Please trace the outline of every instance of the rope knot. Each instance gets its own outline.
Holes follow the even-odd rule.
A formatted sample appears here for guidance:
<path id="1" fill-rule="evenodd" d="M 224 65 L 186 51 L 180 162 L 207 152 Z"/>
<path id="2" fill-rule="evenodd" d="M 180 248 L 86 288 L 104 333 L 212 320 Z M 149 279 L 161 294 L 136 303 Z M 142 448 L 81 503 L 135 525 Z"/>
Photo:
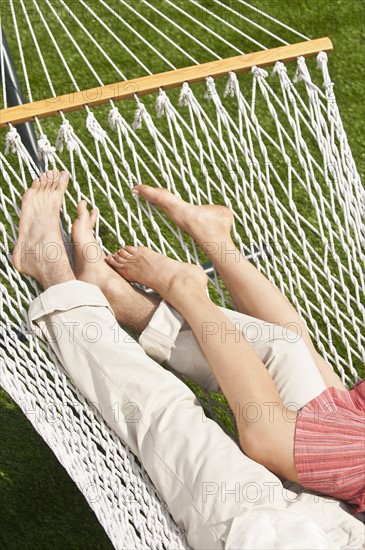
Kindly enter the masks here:
<path id="1" fill-rule="evenodd" d="M 268 72 L 265 70 L 259 67 L 255 66 L 253 66 L 251 70 L 255 78 L 267 78 L 268 76 Z"/>
<path id="2" fill-rule="evenodd" d="M 112 130 L 116 130 L 116 129 L 121 118 L 121 116 L 117 107 L 112 107 L 108 115 L 108 121 L 109 125 Z"/>
<path id="3" fill-rule="evenodd" d="M 100 141 L 104 140 L 107 136 L 107 134 L 100 124 L 96 119 L 93 112 L 89 112 L 86 122 L 86 126 L 89 131 L 93 137 L 96 141 Z"/>
<path id="4" fill-rule="evenodd" d="M 134 130 L 142 128 L 142 124 L 144 116 L 145 116 L 146 112 L 145 106 L 138 100 L 137 103 L 137 107 L 134 115 L 134 119 L 132 125 L 132 127 Z"/>
<path id="5" fill-rule="evenodd" d="M 204 94 L 204 98 L 210 101 L 215 94 L 217 93 L 214 79 L 210 76 L 206 78 L 207 89 L 205 93 Z"/>
<path id="6" fill-rule="evenodd" d="M 55 146 L 61 153 L 65 144 L 66 144 L 68 150 L 73 151 L 79 149 L 79 146 L 72 127 L 69 121 L 66 118 L 61 125 L 56 139 Z"/>
<path id="7" fill-rule="evenodd" d="M 7 155 L 11 152 L 12 153 L 16 153 L 16 151 L 20 148 L 21 144 L 21 139 L 19 134 L 15 127 L 12 127 L 8 132 L 6 135 L 5 150 L 5 155 Z"/>
<path id="8" fill-rule="evenodd" d="M 275 64 L 271 74 L 271 76 L 276 76 L 277 74 L 279 75 L 283 73 L 287 73 L 287 69 L 284 63 L 279 61 L 278 60 Z"/>
<path id="9" fill-rule="evenodd" d="M 301 56 L 297 58 L 297 67 L 296 72 L 293 78 L 293 83 L 298 83 L 296 82 L 304 81 L 306 85 L 311 91 L 315 92 L 316 88 L 316 85 L 312 82 L 311 77 L 311 76 L 307 67 L 305 57 Z"/>
<path id="10" fill-rule="evenodd" d="M 305 57 L 301 56 L 297 58 L 297 68 L 295 74 L 293 78 L 293 82 L 296 83 L 300 81 L 305 79 L 306 68 L 305 61 Z"/>
<path id="11" fill-rule="evenodd" d="M 324 79 L 323 88 L 325 89 L 327 100 L 335 101 L 334 93 L 333 90 L 334 86 L 334 82 L 331 81 L 330 76 L 328 70 L 328 56 L 326 52 L 322 51 L 317 54 L 317 69 L 320 69 L 322 71 Z"/>
<path id="12" fill-rule="evenodd" d="M 188 83 L 186 82 L 185 81 L 182 85 L 182 86 L 179 97 L 179 106 L 183 106 L 184 107 L 188 105 L 189 103 L 189 97 L 191 93 L 191 91 Z"/>
<path id="13" fill-rule="evenodd" d="M 160 88 L 160 92 L 156 99 L 156 103 L 155 105 L 156 109 L 157 117 L 161 117 L 165 114 L 166 110 L 166 107 L 169 100 L 165 91 L 161 89 Z"/>
<path id="14" fill-rule="evenodd" d="M 45 134 L 41 134 L 41 135 L 38 141 L 38 149 L 39 157 L 44 160 L 46 161 L 50 159 L 53 159 L 56 151 L 56 147 L 52 146 L 47 137 Z"/>
<path id="15" fill-rule="evenodd" d="M 329 94 L 332 93 L 334 86 L 334 82 L 330 81 L 323 83 L 323 87 Z"/>
<path id="16" fill-rule="evenodd" d="M 236 73 L 235 73 L 231 71 L 231 72 L 228 73 L 228 78 L 229 76 L 224 92 L 224 97 L 230 96 L 231 97 L 235 97 L 233 96 L 238 95 L 238 81 Z"/>
<path id="17" fill-rule="evenodd" d="M 327 65 L 328 61 L 328 56 L 326 52 L 322 51 L 318 53 L 317 58 L 317 68 L 319 69 L 323 69 L 323 66 Z"/>

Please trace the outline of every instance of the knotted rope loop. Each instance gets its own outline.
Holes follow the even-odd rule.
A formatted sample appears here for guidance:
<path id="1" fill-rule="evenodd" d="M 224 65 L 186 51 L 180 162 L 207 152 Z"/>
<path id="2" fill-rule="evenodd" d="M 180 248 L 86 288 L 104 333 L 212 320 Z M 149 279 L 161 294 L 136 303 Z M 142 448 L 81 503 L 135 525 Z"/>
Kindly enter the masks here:
<path id="1" fill-rule="evenodd" d="M 11 127 L 6 136 L 5 141 L 5 155 L 8 155 L 10 153 L 16 153 L 17 151 L 21 152 L 22 148 L 21 145 L 21 139 L 16 128 L 15 127 Z"/>
<path id="2" fill-rule="evenodd" d="M 79 145 L 76 138 L 73 128 L 69 121 L 66 118 L 61 125 L 56 139 L 55 145 L 59 152 L 62 152 L 65 144 L 69 151 L 79 150 Z"/>
<path id="3" fill-rule="evenodd" d="M 261 78 L 267 78 L 269 74 L 266 70 L 256 66 L 254 66 L 253 68 L 252 66 L 251 72 L 253 73 L 254 77 L 258 79 Z"/>
<path id="4" fill-rule="evenodd" d="M 160 90 L 159 95 L 157 96 L 155 105 L 156 109 L 157 117 L 161 117 L 165 114 L 167 105 L 169 100 L 167 95 L 165 91 L 161 89 Z"/>
<path id="5" fill-rule="evenodd" d="M 186 82 L 184 82 L 181 89 L 179 97 L 179 106 L 186 106 L 188 105 L 190 100 L 191 90 L 189 84 Z"/>
<path id="6" fill-rule="evenodd" d="M 93 112 L 89 112 L 86 122 L 86 126 L 89 131 L 93 137 L 96 141 L 104 141 L 107 136 L 107 134 L 100 124 L 96 119 Z"/>
<path id="7" fill-rule="evenodd" d="M 239 91 L 238 90 L 238 81 L 236 73 L 235 73 L 231 71 L 231 72 L 228 73 L 228 79 L 225 88 L 224 93 L 224 97 L 230 96 L 231 97 L 238 96 Z"/>

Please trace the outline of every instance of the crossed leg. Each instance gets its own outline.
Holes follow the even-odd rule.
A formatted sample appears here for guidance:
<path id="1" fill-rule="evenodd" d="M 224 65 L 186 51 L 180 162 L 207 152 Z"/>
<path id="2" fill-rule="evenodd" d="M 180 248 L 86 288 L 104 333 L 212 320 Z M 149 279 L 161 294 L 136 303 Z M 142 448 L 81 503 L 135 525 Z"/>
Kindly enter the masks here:
<path id="1" fill-rule="evenodd" d="M 342 390 L 346 389 L 339 377 L 317 351 L 311 339 L 308 331 L 302 319 L 286 297 L 248 261 L 236 247 L 231 237 L 231 229 L 233 216 L 227 207 L 215 205 L 193 206 L 177 197 L 165 189 L 158 189 L 145 185 L 139 185 L 134 188 L 134 192 L 140 195 L 150 202 L 159 205 L 178 226 L 189 234 L 198 244 L 209 258 L 221 277 L 229 292 L 238 311 L 261 320 L 287 327 L 294 327 L 307 346 L 325 382 L 327 387 L 332 386 Z"/>
<path id="2" fill-rule="evenodd" d="M 262 464 L 274 472 L 292 481 L 298 482 L 293 462 L 294 432 L 296 415 L 295 411 L 286 410 L 273 381 L 262 362 L 251 345 L 238 335 L 233 324 L 230 325 L 232 337 L 229 342 L 224 342 L 223 332 L 230 323 L 226 316 L 210 300 L 206 294 L 207 277 L 201 268 L 166 258 L 144 247 L 125 247 L 117 257 L 108 261 L 127 279 L 139 282 L 156 290 L 162 297 L 182 314 L 190 326 L 231 408 L 236 420 L 241 448 L 249 457 Z M 216 323 L 217 329 L 209 338 L 203 338 L 205 323 Z M 252 422 L 248 407 L 250 403 L 260 407 L 260 416 Z M 269 402 L 271 407 L 265 406 Z"/>
<path id="3" fill-rule="evenodd" d="M 193 237 L 215 266 L 230 293 L 238 311 L 266 322 L 286 327 L 294 327 L 307 346 L 327 386 L 332 386 L 342 389 L 346 389 L 339 377 L 320 355 L 315 348 L 305 325 L 291 304 L 236 248 L 231 237 L 232 214 L 226 207 L 211 205 L 201 207 L 188 204 L 164 189 L 155 189 L 146 185 L 142 185 L 135 188 L 140 194 L 163 209 L 177 225 Z M 116 276 L 104 263 L 105 256 L 96 241 L 93 232 L 97 214 L 95 210 L 88 212 L 85 201 L 81 201 L 77 208 L 78 216 L 72 227 L 75 271 L 76 278 L 98 285 L 108 300 L 119 323 L 135 329 L 140 334 L 147 326 L 161 301 L 157 296 L 145 293 L 127 283 L 124 279 Z"/>

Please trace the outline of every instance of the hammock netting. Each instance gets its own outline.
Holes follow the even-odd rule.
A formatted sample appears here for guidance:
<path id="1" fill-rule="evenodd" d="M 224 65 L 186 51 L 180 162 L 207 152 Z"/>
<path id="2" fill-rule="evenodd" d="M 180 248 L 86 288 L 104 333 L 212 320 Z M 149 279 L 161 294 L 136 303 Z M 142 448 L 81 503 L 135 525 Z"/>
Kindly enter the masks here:
<path id="1" fill-rule="evenodd" d="M 63 228 L 67 241 L 77 201 L 84 199 L 101 213 L 95 230 L 101 247 L 109 253 L 126 244 L 143 244 L 174 258 L 203 265 L 209 274 L 211 296 L 217 304 L 233 307 L 219 277 L 189 237 L 177 228 L 156 208 L 132 196 L 130 187 L 141 182 L 165 187 L 194 204 L 220 203 L 228 205 L 234 212 L 234 237 L 238 247 L 291 301 L 305 321 L 320 352 L 350 388 L 365 361 L 364 336 L 364 193 L 342 123 L 329 74 L 327 54 L 320 52 L 315 60 L 300 58 L 289 64 L 278 62 L 268 70 L 256 67 L 249 73 L 224 77 L 157 93 L 99 107 L 34 121 L 40 158 L 44 168 L 67 169 L 72 175 L 63 209 Z M 177 527 L 138 460 L 105 423 L 96 406 L 87 402 L 68 378 L 48 344 L 40 341 L 27 325 L 26 314 L 30 301 L 42 291 L 34 281 L 15 272 L 9 257 L 17 236 L 21 196 L 40 168 L 29 155 L 14 125 L 2 132 L 5 153 L 0 153 L 3 182 L 1 189 L 1 384 L 34 425 L 83 493 L 116 548 L 189 548 L 184 533 Z M 242 1 L 233 8 L 216 0 L 202 4 L 193 0 L 174 4 L 170 1 L 108 2 L 7 0 L 3 23 L 27 102 L 233 55 L 299 41 L 308 38 Z M 229 409 L 222 395 L 210 394 L 184 379 L 199 397 L 208 416 L 212 417 L 234 438 L 235 430 Z M 7 107 L 7 89 L 2 69 L 3 106 Z"/>

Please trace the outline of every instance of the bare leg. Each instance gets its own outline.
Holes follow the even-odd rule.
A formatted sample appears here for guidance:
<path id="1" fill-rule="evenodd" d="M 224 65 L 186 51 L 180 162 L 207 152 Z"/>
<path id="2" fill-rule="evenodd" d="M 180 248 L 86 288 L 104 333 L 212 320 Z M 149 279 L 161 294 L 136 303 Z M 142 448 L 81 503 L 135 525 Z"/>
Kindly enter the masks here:
<path id="1" fill-rule="evenodd" d="M 87 211 L 86 201 L 81 201 L 77 207 L 78 216 L 72 227 L 72 233 L 74 256 L 74 264 L 75 274 L 77 279 L 97 285 L 106 297 L 112 308 L 116 318 L 119 323 L 134 329 L 137 333 L 141 333 L 146 327 L 162 299 L 155 296 L 147 294 L 132 286 L 107 265 L 104 260 L 105 255 L 96 240 L 93 231 L 97 216 L 97 210 Z"/>
<path id="2" fill-rule="evenodd" d="M 271 323 L 276 323 L 283 326 L 290 326 L 291 331 L 296 326 L 297 332 L 305 341 L 318 368 L 327 386 L 333 386 L 343 390 L 346 389 L 339 377 L 320 355 L 315 348 L 305 324 L 287 298 L 258 271 L 252 264 L 248 262 L 235 246 L 231 238 L 232 214 L 227 207 L 210 205 L 202 206 L 193 206 L 183 201 L 165 189 L 156 189 L 146 185 L 135 186 L 136 191 L 147 200 L 161 207 L 171 218 L 175 223 L 194 238 L 211 261 L 222 278 L 229 292 L 238 311 Z"/>
<path id="3" fill-rule="evenodd" d="M 34 180 L 31 186 L 25 193 L 22 200 L 19 234 L 12 256 L 13 264 L 17 270 L 36 279 L 45 289 L 55 284 L 66 282 L 75 278 L 69 263 L 61 234 L 59 216 L 64 194 L 66 190 L 69 177 L 68 172 L 58 172 L 58 170 L 52 170 L 41 175 L 39 179 Z"/>
<path id="4" fill-rule="evenodd" d="M 296 412 L 287 410 L 284 406 L 274 383 L 261 360 L 250 344 L 248 344 L 223 313 L 210 301 L 205 292 L 207 278 L 203 270 L 197 266 L 174 261 L 158 254 L 145 247 L 126 247 L 115 254 L 107 258 L 107 262 L 119 273 L 128 280 L 136 281 L 155 289 L 163 298 L 174 306 L 184 317 L 189 324 L 235 416 L 241 448 L 247 455 L 276 473 L 292 481 L 298 482 L 294 465 L 293 455 Z M 206 336 L 204 329 L 205 324 L 215 322 L 218 329 L 213 335 Z M 232 335 L 228 346 L 223 343 L 227 335 L 227 325 Z"/>
<path id="5" fill-rule="evenodd" d="M 110 303 L 118 321 L 134 329 L 139 333 L 143 331 L 161 301 L 158 297 L 148 295 L 131 286 L 105 263 L 103 253 L 95 239 L 93 231 L 98 211 L 88 212 L 85 201 L 81 201 L 78 206 L 78 217 L 73 225 L 72 232 L 74 244 L 74 253 L 75 275 L 70 266 L 60 231 L 59 213 L 69 178 L 69 173 L 51 170 L 37 178 L 23 196 L 20 221 L 19 236 L 12 255 L 13 263 L 17 270 L 34 278 L 46 289 L 54 284 L 68 281 L 76 278 L 99 286 Z"/>

